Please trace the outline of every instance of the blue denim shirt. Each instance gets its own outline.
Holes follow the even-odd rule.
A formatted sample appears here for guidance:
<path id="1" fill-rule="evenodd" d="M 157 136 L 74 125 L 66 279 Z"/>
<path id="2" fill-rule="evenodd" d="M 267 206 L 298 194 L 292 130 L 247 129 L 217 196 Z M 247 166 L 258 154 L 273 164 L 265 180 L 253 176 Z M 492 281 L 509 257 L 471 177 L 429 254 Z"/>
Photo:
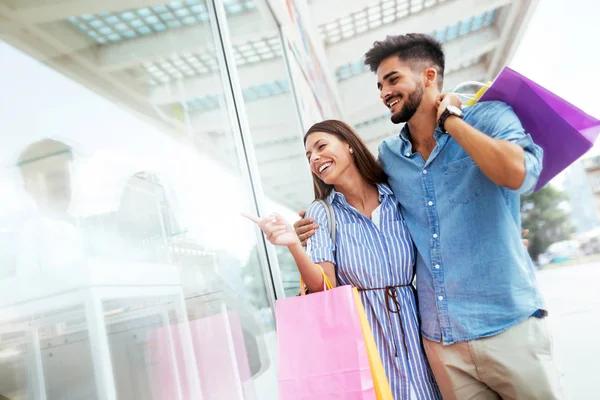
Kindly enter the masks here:
<path id="1" fill-rule="evenodd" d="M 413 152 L 407 125 L 398 136 L 384 140 L 379 149 L 380 161 L 389 178 L 389 183 L 398 201 L 418 251 L 417 258 L 417 285 L 422 334 L 428 339 L 448 344 L 476 339 L 497 334 L 533 315 L 546 313 L 537 285 L 534 266 L 521 240 L 520 195 L 533 191 L 541 171 L 543 150 L 525 132 L 511 107 L 501 102 L 483 102 L 464 109 L 464 120 L 491 137 L 510 141 L 519 145 L 525 150 L 526 177 L 521 188 L 514 190 L 496 185 L 484 175 L 464 149 L 448 134 L 436 128 L 435 137 L 437 144 L 427 161 L 418 153 Z"/>

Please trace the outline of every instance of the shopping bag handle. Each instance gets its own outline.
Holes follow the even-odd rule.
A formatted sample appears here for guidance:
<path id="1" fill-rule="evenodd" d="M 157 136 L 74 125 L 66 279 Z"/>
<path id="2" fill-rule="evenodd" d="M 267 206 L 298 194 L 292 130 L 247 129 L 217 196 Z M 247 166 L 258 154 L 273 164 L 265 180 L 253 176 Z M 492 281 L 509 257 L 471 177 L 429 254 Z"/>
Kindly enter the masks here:
<path id="1" fill-rule="evenodd" d="M 476 86 L 488 88 L 492 85 L 489 83 L 484 83 L 477 81 L 465 81 L 455 86 L 451 91 L 451 92 L 456 93 L 466 86 Z"/>
<path id="2" fill-rule="evenodd" d="M 333 289 L 333 286 L 325 273 L 323 269 L 319 264 L 315 264 L 320 270 L 322 275 L 323 275 L 324 280 L 323 285 L 323 290 L 325 291 L 329 289 Z M 300 274 L 300 295 L 303 296 L 306 294 L 306 288 L 302 277 Z"/>
<path id="3" fill-rule="evenodd" d="M 472 104 L 476 103 L 489 87 L 491 87 L 492 82 L 484 83 L 477 81 L 465 81 L 455 86 L 451 91 L 459 96 L 466 98 L 468 101 L 464 104 L 467 106 L 474 105 Z M 481 88 L 475 93 L 473 94 L 464 93 L 460 93 L 460 90 L 467 86 L 477 86 Z"/>

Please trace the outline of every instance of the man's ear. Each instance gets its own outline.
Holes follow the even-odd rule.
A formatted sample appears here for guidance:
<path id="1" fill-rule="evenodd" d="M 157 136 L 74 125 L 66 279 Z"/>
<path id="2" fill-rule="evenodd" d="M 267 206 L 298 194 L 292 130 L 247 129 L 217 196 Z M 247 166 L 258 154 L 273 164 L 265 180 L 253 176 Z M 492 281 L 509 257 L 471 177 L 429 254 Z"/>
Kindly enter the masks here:
<path id="1" fill-rule="evenodd" d="M 425 87 L 429 87 L 435 85 L 437 86 L 437 70 L 434 68 L 428 68 L 424 70 L 425 83 Z"/>

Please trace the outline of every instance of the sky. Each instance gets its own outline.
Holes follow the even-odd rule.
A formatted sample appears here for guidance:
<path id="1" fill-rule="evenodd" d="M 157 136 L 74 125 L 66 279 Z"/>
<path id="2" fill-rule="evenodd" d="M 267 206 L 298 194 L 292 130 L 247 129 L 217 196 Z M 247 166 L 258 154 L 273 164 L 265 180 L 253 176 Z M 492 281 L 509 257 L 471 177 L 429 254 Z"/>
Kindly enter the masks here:
<path id="1" fill-rule="evenodd" d="M 600 1 L 596 0 L 540 0 L 536 10 L 514 56 L 509 65 L 516 70 L 593 116 L 600 119 L 600 103 L 598 96 L 600 81 L 598 71 L 600 67 L 600 55 L 598 42 L 600 35 L 599 23 Z M 597 140 L 595 146 L 584 157 L 600 154 L 600 140 Z"/>

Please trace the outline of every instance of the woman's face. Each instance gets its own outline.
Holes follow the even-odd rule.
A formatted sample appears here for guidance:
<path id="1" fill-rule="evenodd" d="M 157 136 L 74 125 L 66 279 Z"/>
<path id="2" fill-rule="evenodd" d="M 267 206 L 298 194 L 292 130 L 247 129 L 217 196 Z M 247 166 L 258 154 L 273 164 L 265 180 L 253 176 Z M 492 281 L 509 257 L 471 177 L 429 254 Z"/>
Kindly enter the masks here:
<path id="1" fill-rule="evenodd" d="M 305 146 L 307 158 L 309 162 L 311 170 L 316 176 L 327 184 L 334 185 L 348 168 L 354 165 L 354 162 L 349 144 L 340 140 L 334 135 L 323 132 L 313 132 L 307 137 Z"/>

